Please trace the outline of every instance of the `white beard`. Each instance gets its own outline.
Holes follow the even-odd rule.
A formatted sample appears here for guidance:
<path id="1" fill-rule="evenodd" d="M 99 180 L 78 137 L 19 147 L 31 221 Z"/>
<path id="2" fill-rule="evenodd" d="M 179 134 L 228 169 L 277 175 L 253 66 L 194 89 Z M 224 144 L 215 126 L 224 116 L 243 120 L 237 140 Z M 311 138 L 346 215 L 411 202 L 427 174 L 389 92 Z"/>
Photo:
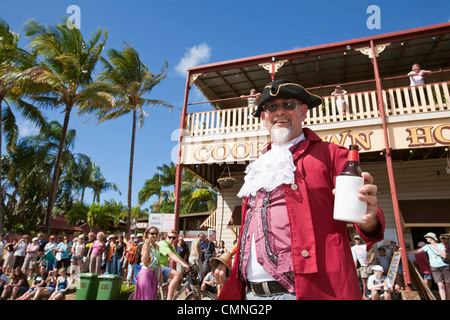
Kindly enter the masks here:
<path id="1" fill-rule="evenodd" d="M 280 145 L 285 143 L 291 140 L 292 128 L 293 127 L 288 127 L 286 128 L 275 128 L 277 129 L 272 128 L 271 133 L 271 137 L 272 139 L 274 144 Z"/>

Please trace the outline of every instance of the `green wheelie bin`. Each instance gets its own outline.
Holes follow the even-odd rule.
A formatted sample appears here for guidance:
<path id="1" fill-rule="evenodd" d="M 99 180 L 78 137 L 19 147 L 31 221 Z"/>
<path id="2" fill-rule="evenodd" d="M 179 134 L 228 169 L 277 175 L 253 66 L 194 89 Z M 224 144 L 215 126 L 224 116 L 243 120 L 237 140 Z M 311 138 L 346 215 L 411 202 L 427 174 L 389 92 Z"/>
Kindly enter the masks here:
<path id="1" fill-rule="evenodd" d="M 98 290 L 96 300 L 119 300 L 123 278 L 122 276 L 109 274 L 107 275 L 102 275 L 98 276 L 99 282 L 98 286 Z"/>
<path id="2" fill-rule="evenodd" d="M 98 275 L 94 273 L 83 273 L 79 275 L 80 284 L 79 282 L 79 288 L 77 288 L 76 296 L 76 300 L 96 300 L 98 288 Z"/>

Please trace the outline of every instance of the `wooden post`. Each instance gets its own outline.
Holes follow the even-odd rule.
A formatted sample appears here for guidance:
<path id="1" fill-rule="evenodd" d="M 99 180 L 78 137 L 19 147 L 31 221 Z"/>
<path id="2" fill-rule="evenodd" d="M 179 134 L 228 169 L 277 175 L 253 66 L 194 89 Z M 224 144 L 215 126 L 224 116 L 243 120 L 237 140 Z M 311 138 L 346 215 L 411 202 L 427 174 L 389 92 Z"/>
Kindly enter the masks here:
<path id="1" fill-rule="evenodd" d="M 405 249 L 405 245 L 402 226 L 400 209 L 399 207 L 393 168 L 392 160 L 386 121 L 385 111 L 383 101 L 382 89 L 377 62 L 375 49 L 373 39 L 370 42 L 372 53 L 372 59 L 374 70 L 378 99 L 378 106 L 382 120 L 386 151 L 385 154 L 387 166 L 392 199 L 396 224 L 397 232 L 399 240 L 399 244 L 402 249 L 400 253 L 403 262 L 402 266 L 405 286 L 405 290 L 411 290 L 411 283 L 407 255 Z"/>

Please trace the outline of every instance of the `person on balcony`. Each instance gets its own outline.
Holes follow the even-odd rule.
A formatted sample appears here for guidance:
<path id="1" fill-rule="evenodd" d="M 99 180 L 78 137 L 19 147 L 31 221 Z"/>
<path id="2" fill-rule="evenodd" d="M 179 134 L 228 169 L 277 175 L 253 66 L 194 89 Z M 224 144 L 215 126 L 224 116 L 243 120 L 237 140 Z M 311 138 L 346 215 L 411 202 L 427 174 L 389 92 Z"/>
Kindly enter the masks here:
<path id="1" fill-rule="evenodd" d="M 341 113 L 344 117 L 346 114 L 346 109 L 347 105 L 346 101 L 343 96 L 342 98 L 341 96 L 347 94 L 347 91 L 343 89 L 339 84 L 338 86 L 336 86 L 334 91 L 331 94 L 331 95 L 336 96 L 335 102 L 336 108 L 338 113 Z"/>
<path id="2" fill-rule="evenodd" d="M 415 86 L 424 85 L 425 83 L 425 75 L 431 73 L 431 71 L 427 70 L 422 70 L 420 65 L 418 63 L 414 63 L 412 66 L 412 71 L 409 72 L 408 75 L 410 78 L 410 86 Z"/>
<path id="3" fill-rule="evenodd" d="M 226 266 L 221 262 L 215 269 L 216 283 L 223 286 L 218 299 L 311 299 L 315 300 L 336 299 L 362 299 L 361 293 L 350 248 L 346 222 L 333 220 L 334 192 L 335 179 L 345 167 L 348 150 L 335 144 L 326 142 L 310 129 L 301 127 L 308 110 L 322 104 L 322 98 L 308 92 L 299 84 L 286 80 L 277 80 L 265 85 L 254 116 L 261 118 L 271 135 L 271 143 L 263 154 L 246 168 L 245 182 L 237 196 L 243 197 L 242 214 L 243 222 L 230 277 L 226 279 Z M 360 190 L 359 198 L 368 203 L 368 210 L 363 223 L 354 225 L 369 248 L 384 237 L 384 214 L 377 204 L 376 187 L 370 174 L 364 171 L 365 184 Z"/>
<path id="4" fill-rule="evenodd" d="M 258 92 L 254 89 L 251 89 L 250 91 L 250 95 L 242 95 L 241 98 L 247 98 L 248 103 L 248 107 L 252 107 L 257 105 L 257 101 L 258 99 L 261 95 L 260 93 L 256 93 Z"/>

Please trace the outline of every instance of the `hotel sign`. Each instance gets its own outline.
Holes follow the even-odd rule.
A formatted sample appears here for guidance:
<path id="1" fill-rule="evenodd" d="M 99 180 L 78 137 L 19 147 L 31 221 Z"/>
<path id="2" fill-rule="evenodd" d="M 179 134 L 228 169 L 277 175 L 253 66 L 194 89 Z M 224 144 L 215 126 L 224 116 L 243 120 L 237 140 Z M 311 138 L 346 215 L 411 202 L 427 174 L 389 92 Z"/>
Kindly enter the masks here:
<path id="1" fill-rule="evenodd" d="M 245 132 L 242 132 L 243 137 L 235 137 L 230 139 L 212 140 L 205 141 L 205 139 L 192 141 L 187 143 L 183 143 L 182 148 L 183 163 L 188 164 L 229 163 L 236 163 L 255 160 L 266 146 L 269 140 L 269 136 L 265 135 L 249 137 L 245 137 Z M 437 120 L 428 120 L 425 125 L 412 125 L 411 121 L 407 127 L 404 123 L 391 124 L 388 129 L 389 135 L 389 141 L 391 149 L 402 149 L 450 145 L 450 123 L 442 123 Z M 336 130 L 316 131 L 323 141 L 331 142 L 343 146 L 347 147 L 351 144 L 357 144 L 362 152 L 382 151 L 385 147 L 385 140 L 382 128 L 378 125 L 365 127 L 361 130 L 357 131 L 353 129 L 341 130 Z M 211 139 L 211 136 L 205 136 L 205 138 Z"/>

